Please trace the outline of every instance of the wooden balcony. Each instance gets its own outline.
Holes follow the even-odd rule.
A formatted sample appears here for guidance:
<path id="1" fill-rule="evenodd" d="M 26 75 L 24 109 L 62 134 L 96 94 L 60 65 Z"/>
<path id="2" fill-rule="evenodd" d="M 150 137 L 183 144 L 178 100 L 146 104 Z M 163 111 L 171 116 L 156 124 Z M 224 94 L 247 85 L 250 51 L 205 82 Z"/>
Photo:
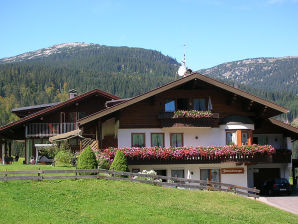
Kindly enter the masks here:
<path id="1" fill-rule="evenodd" d="M 203 156 L 194 157 L 187 159 L 178 159 L 180 160 L 172 159 L 163 160 L 161 159 L 129 159 L 127 160 L 129 165 L 134 165 L 155 164 L 205 164 L 216 163 L 229 162 L 248 163 L 246 162 L 255 163 L 267 163 L 271 161 L 271 157 L 267 155 L 260 155 L 248 156 L 241 154 L 237 154 L 239 155 L 225 156 L 213 156 L 209 155 Z"/>
<path id="2" fill-rule="evenodd" d="M 287 149 L 277 149 L 275 153 L 272 156 L 272 162 L 275 163 L 291 163 L 291 159 L 292 151 Z"/>
<path id="3" fill-rule="evenodd" d="M 175 127 L 218 127 L 219 125 L 219 114 L 217 113 L 213 113 L 211 117 L 191 118 L 184 118 L 186 117 L 180 118 L 174 118 L 174 112 L 161 112 L 163 113 L 159 113 L 158 118 L 161 122 L 161 126 L 164 128 Z"/>
<path id="4" fill-rule="evenodd" d="M 78 124 L 76 123 L 31 123 L 27 126 L 26 127 L 26 138 L 31 137 L 49 137 L 54 136 L 60 134 L 66 133 L 70 131 L 72 131 L 78 128 Z"/>

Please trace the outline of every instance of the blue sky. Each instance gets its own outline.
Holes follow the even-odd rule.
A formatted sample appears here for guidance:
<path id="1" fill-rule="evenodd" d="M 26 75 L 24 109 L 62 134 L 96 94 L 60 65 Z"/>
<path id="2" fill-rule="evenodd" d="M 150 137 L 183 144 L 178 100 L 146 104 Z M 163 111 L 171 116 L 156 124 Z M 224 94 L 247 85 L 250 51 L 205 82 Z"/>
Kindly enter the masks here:
<path id="1" fill-rule="evenodd" d="M 111 1 L 105 0 L 22 0 L 0 0 L 0 58 L 11 56 L 61 43 L 72 42 L 83 42 L 114 46 L 122 46 L 137 47 L 157 50 L 180 61 L 183 57 L 183 44 L 186 43 L 187 66 L 194 70 L 214 66 L 221 63 L 248 58 L 265 57 L 298 56 L 298 0 L 226 0 L 118 0 Z"/>

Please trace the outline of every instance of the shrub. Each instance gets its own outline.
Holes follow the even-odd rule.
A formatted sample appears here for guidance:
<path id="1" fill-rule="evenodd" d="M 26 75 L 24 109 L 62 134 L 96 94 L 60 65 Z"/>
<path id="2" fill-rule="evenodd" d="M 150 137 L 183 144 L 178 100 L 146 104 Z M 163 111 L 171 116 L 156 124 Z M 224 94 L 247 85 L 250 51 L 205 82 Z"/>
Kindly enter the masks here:
<path id="1" fill-rule="evenodd" d="M 71 148 L 68 142 L 67 141 L 63 141 L 60 145 L 59 150 L 70 151 L 71 151 Z"/>
<path id="2" fill-rule="evenodd" d="M 104 169 L 109 169 L 110 167 L 109 161 L 107 159 L 101 158 L 100 157 L 99 162 L 98 164 L 99 168 Z"/>
<path id="3" fill-rule="evenodd" d="M 80 155 L 77 164 L 77 168 L 80 169 L 97 169 L 97 165 L 98 166 L 95 153 L 93 152 L 90 146 L 87 146 Z"/>
<path id="4" fill-rule="evenodd" d="M 39 149 L 39 154 L 40 156 L 44 156 L 50 159 L 54 159 L 56 155 L 59 151 L 59 148 L 55 145 L 48 147 L 43 147 Z"/>
<path id="5" fill-rule="evenodd" d="M 129 171 L 128 169 L 127 160 L 123 152 L 124 151 L 118 150 L 116 153 L 115 157 L 110 167 L 110 170 L 119 171 L 125 171 L 123 172 Z"/>
<path id="6" fill-rule="evenodd" d="M 58 166 L 60 165 L 61 166 L 70 166 L 71 164 L 72 159 L 73 157 L 72 153 L 68 152 L 70 151 L 61 150 L 56 154 L 55 159 L 55 161 Z"/>

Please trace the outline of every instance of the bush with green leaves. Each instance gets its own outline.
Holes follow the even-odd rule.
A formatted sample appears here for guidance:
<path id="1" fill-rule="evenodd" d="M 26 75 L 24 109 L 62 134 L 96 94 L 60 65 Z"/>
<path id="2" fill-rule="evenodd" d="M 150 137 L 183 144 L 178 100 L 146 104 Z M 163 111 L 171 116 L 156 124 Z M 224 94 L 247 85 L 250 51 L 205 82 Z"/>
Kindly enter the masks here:
<path id="1" fill-rule="evenodd" d="M 39 149 L 39 154 L 40 156 L 44 156 L 50 159 L 54 159 L 56 155 L 59 151 L 59 148 L 55 145 L 53 145 L 49 147 L 43 147 Z"/>
<path id="2" fill-rule="evenodd" d="M 129 171 L 128 169 L 127 160 L 123 152 L 124 151 L 118 150 L 116 153 L 115 157 L 110 167 L 110 170 L 119 171 L 125 171 L 123 172 Z"/>
<path id="3" fill-rule="evenodd" d="M 78 159 L 77 166 L 78 169 L 97 169 L 98 164 L 97 163 L 96 156 L 94 152 L 91 148 L 90 146 L 87 146 L 80 155 Z"/>
<path id="4" fill-rule="evenodd" d="M 71 166 L 71 162 L 73 157 L 73 154 L 68 151 L 64 150 L 60 150 L 56 155 L 55 157 L 55 161 L 57 166 Z"/>

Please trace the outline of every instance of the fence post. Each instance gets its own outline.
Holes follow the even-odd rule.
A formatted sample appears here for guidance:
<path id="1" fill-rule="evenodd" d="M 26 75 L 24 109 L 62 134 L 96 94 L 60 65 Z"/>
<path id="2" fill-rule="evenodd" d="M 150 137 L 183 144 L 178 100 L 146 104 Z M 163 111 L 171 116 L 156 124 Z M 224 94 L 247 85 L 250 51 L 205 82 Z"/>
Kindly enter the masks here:
<path id="1" fill-rule="evenodd" d="M 77 171 L 77 167 L 76 166 L 75 176 L 76 176 L 75 180 L 77 180 L 77 175 L 78 175 Z"/>
<path id="2" fill-rule="evenodd" d="M 41 181 L 40 176 L 40 168 L 38 168 L 38 176 L 37 174 L 38 178 L 38 181 Z"/>
<path id="3" fill-rule="evenodd" d="M 4 181 L 7 182 L 7 173 L 5 174 L 4 178 Z M 4 170 L 7 172 L 7 170 L 7 169 Z"/>

